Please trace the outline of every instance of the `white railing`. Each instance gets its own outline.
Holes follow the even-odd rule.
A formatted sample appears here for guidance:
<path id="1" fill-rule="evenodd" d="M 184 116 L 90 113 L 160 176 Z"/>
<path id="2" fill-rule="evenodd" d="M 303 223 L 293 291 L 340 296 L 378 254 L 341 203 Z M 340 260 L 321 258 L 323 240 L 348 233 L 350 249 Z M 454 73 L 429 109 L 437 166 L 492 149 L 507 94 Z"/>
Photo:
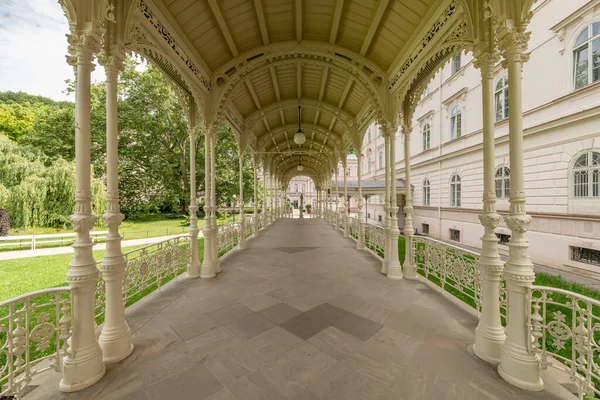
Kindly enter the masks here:
<path id="1" fill-rule="evenodd" d="M 358 240 L 360 226 L 360 222 L 357 218 L 349 217 L 348 219 L 348 223 L 349 235 L 355 239 Z"/>
<path id="2" fill-rule="evenodd" d="M 169 281 L 185 272 L 189 258 L 190 236 L 184 235 L 149 245 L 124 253 L 127 266 L 123 286 L 123 300 L 127 307 L 154 290 L 158 289 Z M 97 281 L 96 288 L 95 317 L 98 324 L 103 321 L 105 309 L 105 285 L 101 275 Z M 98 267 L 102 261 L 98 261 Z"/>
<path id="3" fill-rule="evenodd" d="M 239 225 L 236 223 L 230 223 L 232 224 L 223 225 L 218 227 L 217 240 L 217 248 L 218 256 L 220 257 L 224 255 L 230 251 L 235 248 L 238 243 L 239 237 Z"/>
<path id="4" fill-rule="evenodd" d="M 49 369 L 61 371 L 63 358 L 68 352 L 68 340 L 71 334 L 71 295 L 69 287 L 58 287 L 29 293 L 0 303 L 0 397 L 9 399 L 14 398 L 19 399 L 25 395 L 26 388 L 34 376 Z"/>
<path id="5" fill-rule="evenodd" d="M 448 292 L 479 311 L 481 307 L 481 289 L 479 273 L 477 265 L 479 258 L 479 254 L 430 238 L 419 236 L 413 236 L 413 260 L 417 268 L 417 272 L 440 287 L 443 292 Z"/>
<path id="6" fill-rule="evenodd" d="M 365 247 L 371 251 L 371 252 L 380 257 L 384 257 L 385 241 L 385 235 L 384 228 L 381 226 L 366 223 L 365 226 Z"/>
<path id="7" fill-rule="evenodd" d="M 568 374 L 577 387 L 580 400 L 587 393 L 592 393 L 598 398 L 600 394 L 600 301 L 575 293 L 565 290 L 551 287 L 533 286 L 531 292 L 532 311 L 531 318 L 532 345 L 530 350 L 538 354 L 542 368 L 554 367 Z"/>
<path id="8" fill-rule="evenodd" d="M 254 229 L 254 216 L 252 215 L 246 215 L 244 216 L 245 222 L 245 227 L 244 236 L 247 240 L 249 238 L 253 235 Z"/>
<path id="9" fill-rule="evenodd" d="M 39 247 L 49 247 L 72 244 L 75 240 L 75 233 L 63 233 L 61 234 L 24 235 L 18 236 L 10 236 L 0 237 L 0 250 L 4 248 L 19 249 L 27 248 L 34 250 Z M 94 231 L 89 234 L 96 242 L 104 241 L 109 231 Z"/>
<path id="10" fill-rule="evenodd" d="M 73 244 L 75 240 L 75 233 L 62 233 L 58 234 L 50 234 L 32 235 L 10 236 L 0 237 L 0 251 L 20 250 L 24 250 L 28 249 L 33 250 L 44 247 L 51 247 L 68 246 Z M 119 232 L 124 240 L 128 240 L 181 234 L 185 234 L 188 228 L 186 227 L 174 227 L 176 228 L 155 229 L 149 230 L 129 231 Z M 93 231 L 89 233 L 95 243 L 105 242 L 108 231 Z"/>

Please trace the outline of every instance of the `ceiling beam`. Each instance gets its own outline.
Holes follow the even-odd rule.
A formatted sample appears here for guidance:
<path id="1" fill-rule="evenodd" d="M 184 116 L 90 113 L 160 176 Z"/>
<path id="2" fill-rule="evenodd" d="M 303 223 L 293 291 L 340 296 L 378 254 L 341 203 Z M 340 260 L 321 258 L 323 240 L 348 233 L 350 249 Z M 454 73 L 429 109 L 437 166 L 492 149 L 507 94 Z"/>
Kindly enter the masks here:
<path id="1" fill-rule="evenodd" d="M 389 3 L 389 0 L 380 0 L 379 4 L 372 20 L 366 36 L 363 42 L 361 49 L 359 53 L 361 56 L 365 56 L 371 44 L 375 34 L 380 25 L 382 19 Z"/>
<path id="2" fill-rule="evenodd" d="M 280 91 L 278 82 L 275 69 L 274 67 L 270 67 L 269 69 L 275 94 L 277 101 L 281 101 Z"/>
<path id="3" fill-rule="evenodd" d="M 334 14 L 330 33 L 330 37 L 329 41 L 331 44 L 335 44 L 337 37 L 342 12 L 344 4 L 344 0 L 337 0 L 335 6 Z"/>
<path id="4" fill-rule="evenodd" d="M 297 98 L 299 101 L 302 97 L 302 67 L 300 62 L 299 61 L 296 65 L 296 73 L 297 93 Z"/>
<path id="5" fill-rule="evenodd" d="M 353 83 L 353 79 L 351 78 L 350 78 L 347 83 L 345 88 L 339 101 L 338 106 L 339 109 L 342 109 L 345 102 L 348 94 L 351 88 Z"/>
<path id="6" fill-rule="evenodd" d="M 257 109 L 259 110 L 261 109 L 261 105 L 256 93 L 249 79 L 245 81 L 247 88 L 254 102 Z"/>
<path id="7" fill-rule="evenodd" d="M 262 3 L 262 0 L 254 0 L 254 4 L 256 12 L 262 39 L 264 45 L 269 45 L 270 43 L 267 26 Z"/>
<path id="8" fill-rule="evenodd" d="M 238 57 L 239 52 L 227 25 L 223 15 L 217 3 L 217 0 L 208 0 L 209 5 L 217 22 L 222 33 L 228 45 L 230 50 L 234 57 Z"/>
<path id="9" fill-rule="evenodd" d="M 329 67 L 325 67 L 327 68 L 324 68 L 320 86 L 319 95 L 318 99 L 319 99 L 320 102 L 323 98 L 326 85 L 327 81 L 328 81 Z"/>
<path id="10" fill-rule="evenodd" d="M 303 33 L 302 8 L 302 0 L 295 0 L 295 23 L 296 39 L 299 44 L 302 41 Z"/>

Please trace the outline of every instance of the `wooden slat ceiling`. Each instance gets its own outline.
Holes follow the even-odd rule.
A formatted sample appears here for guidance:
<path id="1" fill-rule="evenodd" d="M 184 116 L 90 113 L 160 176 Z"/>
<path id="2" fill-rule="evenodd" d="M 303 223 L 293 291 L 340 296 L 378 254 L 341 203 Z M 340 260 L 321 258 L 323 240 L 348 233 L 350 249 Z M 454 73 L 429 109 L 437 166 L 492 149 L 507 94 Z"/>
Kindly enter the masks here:
<path id="1" fill-rule="evenodd" d="M 171 20 L 179 25 L 180 30 L 213 75 L 221 74 L 224 81 L 237 72 L 236 64 L 232 64 L 237 58 L 247 63 L 246 55 L 251 55 L 259 50 L 264 54 L 279 44 L 315 44 L 330 45 L 330 52 L 345 51 L 364 58 L 385 74 L 394 69 L 394 65 L 428 12 L 440 6 L 443 0 L 153 0 L 162 3 Z M 253 70 L 237 83 L 230 93 L 227 103 L 245 119 L 259 113 L 246 128 L 254 133 L 263 149 L 284 152 L 287 166 L 297 164 L 298 154 L 289 154 L 300 147 L 293 142 L 294 129 L 284 128 L 297 126 L 297 105 L 303 101 L 322 102 L 323 108 L 305 107 L 302 113 L 302 125 L 308 141 L 301 149 L 317 152 L 346 150 L 354 144 L 347 125 L 335 114 L 337 109 L 355 120 L 370 98 L 364 87 L 347 72 L 336 67 L 320 65 L 301 55 L 301 46 L 299 52 L 297 60 L 277 63 L 267 68 Z M 303 156 L 303 163 L 317 163 L 314 153 L 311 157 Z M 275 106 L 285 101 L 285 109 Z"/>

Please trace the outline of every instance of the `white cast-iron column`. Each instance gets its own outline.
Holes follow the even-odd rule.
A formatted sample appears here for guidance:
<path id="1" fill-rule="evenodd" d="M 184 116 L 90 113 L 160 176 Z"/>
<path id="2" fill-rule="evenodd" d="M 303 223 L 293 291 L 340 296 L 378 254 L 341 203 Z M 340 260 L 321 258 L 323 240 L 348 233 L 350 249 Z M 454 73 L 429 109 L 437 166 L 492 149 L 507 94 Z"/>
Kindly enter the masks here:
<path id="1" fill-rule="evenodd" d="M 483 199 L 483 213 L 478 216 L 485 230 L 482 240 L 482 249 L 478 265 L 481 282 L 481 294 L 482 302 L 478 325 L 475 332 L 475 343 L 473 350 L 478 357 L 490 363 L 497 365 L 500 361 L 502 346 L 506 336 L 501 322 L 500 307 L 500 284 L 504 263 L 501 259 L 498 250 L 498 240 L 495 234 L 495 229 L 499 224 L 501 217 L 496 211 L 495 180 L 495 155 L 493 89 L 494 67 L 499 57 L 492 53 L 482 53 L 476 58 L 474 64 L 481 71 L 482 85 L 483 131 L 483 176 L 484 180 Z"/>
<path id="2" fill-rule="evenodd" d="M 385 214 L 384 221 L 384 258 L 382 262 L 382 266 L 381 273 L 387 274 L 389 265 L 390 243 L 390 234 L 389 230 L 390 226 L 389 222 L 390 204 L 390 174 L 391 168 L 390 164 L 389 143 L 389 132 L 385 127 L 381 127 L 382 132 L 384 139 L 385 165 L 385 191 L 384 210 Z"/>
<path id="3" fill-rule="evenodd" d="M 404 277 L 408 279 L 417 279 L 417 274 L 413 256 L 413 243 L 414 231 L 412 214 L 413 212 L 412 202 L 413 194 L 411 184 L 411 161 L 410 142 L 412 129 L 408 120 L 402 127 L 404 138 L 405 181 L 405 223 L 404 230 L 405 246 Z M 398 254 L 398 237 L 396 236 L 393 248 Z M 392 176 L 394 190 L 396 186 L 395 170 Z M 396 203 L 396 195 L 394 195 L 392 202 Z M 397 228 L 397 217 L 394 213 L 396 220 L 396 230 Z"/>
<path id="4" fill-rule="evenodd" d="M 197 200 L 196 173 L 196 137 L 195 112 L 192 108 L 190 111 L 190 117 L 191 121 L 188 121 L 189 126 L 190 148 L 190 204 L 189 208 L 190 218 L 190 225 L 189 229 L 190 241 L 190 259 L 187 268 L 187 278 L 198 278 L 201 274 L 201 266 L 198 253 L 198 235 L 199 233 L 197 211 L 198 211 Z"/>
<path id="5" fill-rule="evenodd" d="M 218 138 L 218 134 L 219 132 L 217 127 L 214 127 L 213 133 L 210 137 L 210 145 L 211 149 L 210 153 L 211 165 L 210 172 L 211 170 L 211 211 L 212 245 L 213 267 L 216 274 L 221 273 L 220 261 L 218 251 L 218 236 L 217 213 L 218 209 L 216 201 L 216 145 Z"/>
<path id="6" fill-rule="evenodd" d="M 390 241 L 390 252 L 387 278 L 397 280 L 403 277 L 401 265 L 399 260 L 398 247 L 399 232 L 397 214 L 398 210 L 397 203 L 396 178 L 395 145 L 396 130 L 393 123 L 387 126 L 389 135 L 390 157 L 390 221 L 389 233 Z M 411 156 L 405 152 L 405 160 Z"/>
<path id="7" fill-rule="evenodd" d="M 244 205 L 244 195 L 243 172 L 244 150 L 243 146 L 240 146 L 239 151 L 239 211 L 240 215 L 239 217 L 240 223 L 238 249 L 247 249 L 245 234 L 246 224 L 245 226 Z"/>
<path id="8" fill-rule="evenodd" d="M 357 165 L 358 187 L 358 197 L 357 201 L 358 209 L 358 216 L 357 214 L 359 231 L 358 234 L 357 249 L 364 249 L 364 224 L 362 210 L 363 203 L 362 192 L 362 184 L 361 169 L 362 157 L 361 152 L 360 148 L 357 153 L 357 157 L 358 161 Z"/>
<path id="9" fill-rule="evenodd" d="M 105 285 L 105 319 L 99 339 L 99 343 L 103 353 L 104 364 L 117 362 L 129 356 L 133 350 L 130 330 L 126 321 L 123 299 L 123 287 L 124 275 L 127 264 L 121 249 L 121 238 L 118 229 L 125 216 L 120 213 L 118 185 L 118 131 L 117 104 L 118 94 L 117 81 L 119 72 L 122 68 L 122 61 L 113 56 L 108 56 L 101 59 L 106 75 L 106 146 L 107 150 L 106 181 L 107 189 L 106 193 L 107 207 L 106 213 L 102 216 L 105 225 L 108 229 L 106 240 L 106 251 L 100 267 Z"/>
<path id="10" fill-rule="evenodd" d="M 201 268 L 201 278 L 213 278 L 217 275 L 214 267 L 213 242 L 216 238 L 216 234 L 213 238 L 212 219 L 212 168 L 211 161 L 212 157 L 211 152 L 212 148 L 211 141 L 212 136 L 214 133 L 211 129 L 207 129 L 205 136 L 205 180 L 204 187 L 205 191 L 204 198 L 204 210 L 205 214 L 203 231 L 204 243 L 204 251 L 203 262 Z"/>
<path id="11" fill-rule="evenodd" d="M 254 192 L 253 201 L 254 207 L 253 234 L 255 238 L 259 236 L 259 222 L 258 217 L 259 219 L 258 210 L 258 182 L 257 175 L 258 161 L 258 157 L 254 154 L 253 161 L 253 170 L 254 188 L 253 186 Z"/>
<path id="12" fill-rule="evenodd" d="M 335 202 L 335 222 L 334 220 L 336 230 L 339 229 L 339 179 L 338 181 L 339 175 L 339 166 L 336 166 L 335 175 L 335 192 L 336 190 L 335 197 L 336 201 Z"/>
<path id="13" fill-rule="evenodd" d="M 93 57 L 91 44 L 95 43 L 91 35 L 83 34 L 81 35 L 67 35 L 71 54 L 68 58 L 70 63 L 76 66 L 75 105 L 75 152 L 76 172 L 75 213 L 70 217 L 75 233 L 74 253 L 67 274 L 66 279 L 71 289 L 72 315 L 72 332 L 67 353 L 64 359 L 63 374 L 59 390 L 70 392 L 80 390 L 93 384 L 104 376 L 105 368 L 102 358 L 102 351 L 96 339 L 95 330 L 94 309 L 96 281 L 99 275 L 93 255 L 93 243 L 89 234 L 96 221 L 91 208 L 91 189 L 90 84 L 90 76 L 94 66 L 92 62 Z"/>
<path id="14" fill-rule="evenodd" d="M 268 215 L 268 221 L 269 225 L 273 222 L 274 218 L 273 209 L 273 195 L 274 197 L 273 188 L 273 175 L 272 171 L 270 171 L 269 176 L 269 206 L 270 204 Z"/>
<path id="15" fill-rule="evenodd" d="M 504 272 L 506 283 L 508 310 L 507 336 L 501 354 L 501 360 L 498 369 L 500 375 L 508 382 L 523 389 L 532 390 L 543 390 L 543 382 L 540 376 L 540 367 L 537 355 L 529 351 L 531 338 L 529 323 L 531 309 L 530 300 L 531 285 L 535 278 L 533 266 L 528 256 L 528 243 L 526 234 L 531 218 L 525 211 L 525 201 L 523 167 L 522 95 L 522 64 L 527 60 L 526 51 L 529 33 L 520 32 L 516 30 L 508 32 L 500 44 L 508 69 L 509 91 L 509 137 L 510 181 L 511 187 L 509 216 L 504 217 L 506 225 L 511 231 L 511 237 L 508 244 L 509 256 L 506 262 Z"/>
<path id="16" fill-rule="evenodd" d="M 267 216 L 267 174 L 265 165 L 265 161 L 263 159 L 263 191 L 262 210 L 262 214 L 261 216 L 263 225 L 263 229 L 266 229 L 268 223 Z"/>
<path id="17" fill-rule="evenodd" d="M 343 164 L 344 170 L 343 174 L 344 188 L 344 217 L 343 215 L 344 221 L 343 227 L 344 233 L 344 237 L 349 237 L 348 222 L 349 222 L 348 207 L 348 197 L 347 184 L 346 161 L 344 160 Z"/>

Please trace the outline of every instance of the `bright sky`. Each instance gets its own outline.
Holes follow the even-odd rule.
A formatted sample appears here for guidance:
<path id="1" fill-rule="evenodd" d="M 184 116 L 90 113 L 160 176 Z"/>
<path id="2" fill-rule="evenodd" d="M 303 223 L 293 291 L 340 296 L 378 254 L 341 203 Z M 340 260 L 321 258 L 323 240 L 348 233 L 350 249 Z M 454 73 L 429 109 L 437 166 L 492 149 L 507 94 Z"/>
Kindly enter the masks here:
<path id="1" fill-rule="evenodd" d="M 74 95 L 68 96 L 63 92 L 66 88 L 65 79 L 74 79 L 73 68 L 66 63 L 65 56 L 67 52 L 67 41 L 65 36 L 68 32 L 68 23 L 57 0 L 0 0 L 0 91 L 24 91 L 31 94 L 44 96 L 57 100 L 69 100 L 74 101 Z M 92 75 L 92 81 L 104 81 L 104 72 L 102 66 L 97 66 Z"/>

